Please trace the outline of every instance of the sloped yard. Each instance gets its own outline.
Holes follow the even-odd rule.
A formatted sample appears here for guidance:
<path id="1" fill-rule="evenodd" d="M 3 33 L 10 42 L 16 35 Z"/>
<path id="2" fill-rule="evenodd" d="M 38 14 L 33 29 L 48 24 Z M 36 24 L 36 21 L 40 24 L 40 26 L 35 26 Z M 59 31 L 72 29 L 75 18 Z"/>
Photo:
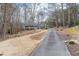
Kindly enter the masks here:
<path id="1" fill-rule="evenodd" d="M 18 55 L 16 56 L 21 55 L 21 56 L 24 55 L 22 56 L 26 55 L 30 55 L 36 46 L 40 43 L 41 39 L 45 34 L 47 31 L 48 30 L 41 30 L 37 32 L 32 34 L 20 36 L 18 37 L 11 38 L 5 41 L 0 42 L 0 55 L 4 55 L 2 56 L 7 55 L 13 55 L 11 56 L 16 55 L 14 56 Z"/>

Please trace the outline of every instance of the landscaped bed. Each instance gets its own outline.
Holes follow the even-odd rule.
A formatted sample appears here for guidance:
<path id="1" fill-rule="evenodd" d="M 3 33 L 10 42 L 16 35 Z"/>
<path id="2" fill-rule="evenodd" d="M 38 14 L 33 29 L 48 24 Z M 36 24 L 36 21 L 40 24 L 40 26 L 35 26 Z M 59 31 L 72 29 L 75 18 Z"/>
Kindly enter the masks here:
<path id="1" fill-rule="evenodd" d="M 74 27 L 70 28 L 63 29 L 62 31 L 58 31 L 57 30 L 58 34 L 63 41 L 64 39 L 65 44 L 67 45 L 68 49 L 69 50 L 71 55 L 75 56 L 79 56 L 79 31 L 77 27 L 76 28 Z"/>

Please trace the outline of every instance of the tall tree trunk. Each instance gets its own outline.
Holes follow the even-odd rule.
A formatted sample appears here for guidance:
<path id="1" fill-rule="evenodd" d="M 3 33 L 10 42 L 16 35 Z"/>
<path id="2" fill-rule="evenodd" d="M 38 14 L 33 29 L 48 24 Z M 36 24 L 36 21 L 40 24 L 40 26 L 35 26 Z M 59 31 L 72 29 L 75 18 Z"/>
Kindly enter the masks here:
<path id="1" fill-rule="evenodd" d="M 75 5 L 75 9 L 74 14 L 75 12 L 74 16 L 75 24 L 76 26 L 77 19 L 77 15 L 78 11 L 77 13 L 78 8 L 76 2 Z"/>
<path id="2" fill-rule="evenodd" d="M 70 25 L 70 3 L 68 6 L 68 28 Z"/>
<path id="3" fill-rule="evenodd" d="M 5 39 L 6 35 L 6 9 L 7 3 L 5 3 L 3 7 L 4 8 L 3 19 L 3 39 Z"/>
<path id="4" fill-rule="evenodd" d="M 26 8 L 24 8 L 24 11 L 25 21 L 26 23 Z"/>
<path id="5" fill-rule="evenodd" d="M 63 3 L 61 3 L 62 9 L 62 16 L 63 24 L 63 28 L 65 25 L 64 15 L 63 4 Z"/>
<path id="6" fill-rule="evenodd" d="M 55 22 L 57 28 L 58 26 L 58 19 L 57 8 L 58 8 L 55 3 L 55 15 L 56 21 Z"/>

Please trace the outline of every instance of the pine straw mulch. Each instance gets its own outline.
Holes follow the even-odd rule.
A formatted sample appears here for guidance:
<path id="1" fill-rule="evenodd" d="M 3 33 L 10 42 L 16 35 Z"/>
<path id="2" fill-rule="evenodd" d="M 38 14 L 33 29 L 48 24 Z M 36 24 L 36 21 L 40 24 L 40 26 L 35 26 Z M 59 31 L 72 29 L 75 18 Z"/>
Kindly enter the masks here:
<path id="1" fill-rule="evenodd" d="M 34 34 L 31 34 L 18 37 L 10 38 L 8 40 L 0 42 L 0 55 L 7 56 L 26 56 L 30 55 L 37 45 L 41 42 L 41 38 L 44 36 L 47 31 L 48 30 L 43 30 Z"/>
<path id="2" fill-rule="evenodd" d="M 63 41 L 64 39 L 64 41 L 67 46 L 69 50 L 71 55 L 74 56 L 79 56 L 79 34 L 73 34 L 71 35 L 65 31 L 57 31 L 58 34 Z M 71 40 L 75 39 L 73 40 L 78 42 L 74 44 L 69 44 L 69 41 Z"/>

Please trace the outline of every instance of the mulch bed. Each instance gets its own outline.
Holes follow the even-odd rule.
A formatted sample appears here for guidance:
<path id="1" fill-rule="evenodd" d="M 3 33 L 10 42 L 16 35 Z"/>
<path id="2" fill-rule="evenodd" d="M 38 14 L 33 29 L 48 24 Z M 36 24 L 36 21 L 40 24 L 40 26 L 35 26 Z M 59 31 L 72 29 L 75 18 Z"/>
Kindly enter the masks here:
<path id="1" fill-rule="evenodd" d="M 67 46 L 69 50 L 71 55 L 74 56 L 79 56 L 79 44 L 71 44 L 71 45 L 67 43 L 69 42 L 65 42 L 65 43 Z M 65 33 L 57 31 L 57 32 L 59 36 L 62 40 L 66 41 L 71 39 L 72 38 Z"/>
<path id="2" fill-rule="evenodd" d="M 79 44 L 76 44 L 72 45 L 67 45 L 68 48 L 72 56 L 79 56 Z"/>

